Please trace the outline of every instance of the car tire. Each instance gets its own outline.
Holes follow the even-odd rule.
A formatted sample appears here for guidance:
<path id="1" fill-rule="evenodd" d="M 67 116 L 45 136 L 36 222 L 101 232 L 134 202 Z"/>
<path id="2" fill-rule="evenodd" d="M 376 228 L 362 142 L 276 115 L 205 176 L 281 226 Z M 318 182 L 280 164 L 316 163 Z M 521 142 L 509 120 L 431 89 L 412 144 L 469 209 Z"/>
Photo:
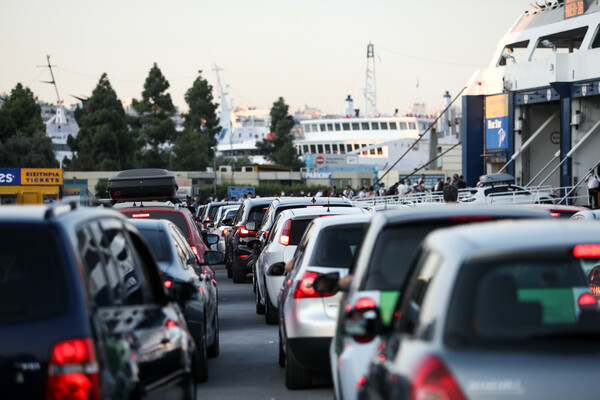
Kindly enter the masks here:
<path id="1" fill-rule="evenodd" d="M 197 392 L 196 383 L 194 378 L 195 374 L 195 367 L 192 368 L 192 373 L 183 381 L 184 389 L 184 399 L 187 400 L 196 400 L 197 396 Z"/>
<path id="2" fill-rule="evenodd" d="M 231 279 L 233 275 L 231 266 L 226 266 L 227 276 L 227 278 Z"/>
<path id="3" fill-rule="evenodd" d="M 244 283 L 246 280 L 246 274 L 244 271 L 240 271 L 235 268 L 235 266 L 233 266 L 232 269 L 233 269 L 232 274 L 233 272 L 233 282 L 236 283 Z"/>
<path id="4" fill-rule="evenodd" d="M 286 362 L 285 383 L 287 388 L 292 390 L 303 389 L 307 389 L 312 386 L 311 377 L 310 371 L 304 368 L 297 362 L 288 345 L 286 351 Z"/>
<path id="5" fill-rule="evenodd" d="M 255 290 L 255 300 L 256 314 L 261 315 L 265 314 L 265 307 L 260 301 L 260 295 L 259 290 L 257 287 Z M 256 287 L 256 282 L 255 285 Z"/>
<path id="6" fill-rule="evenodd" d="M 278 363 L 280 367 L 284 368 L 285 366 L 285 354 L 283 350 L 283 346 L 281 336 L 281 332 L 279 332 L 279 352 Z"/>
<path id="7" fill-rule="evenodd" d="M 212 345 L 208 347 L 207 352 L 208 357 L 213 358 L 218 356 L 220 351 L 219 327 L 219 320 L 218 313 L 216 313 L 214 319 L 214 339 Z"/>
<path id="8" fill-rule="evenodd" d="M 206 340 L 206 330 L 204 327 L 204 332 L 201 340 L 196 342 L 197 356 L 196 363 L 194 367 L 194 377 L 196 382 L 206 382 L 208 378 L 208 366 Z"/>
<path id="9" fill-rule="evenodd" d="M 278 315 L 278 309 L 272 304 L 268 295 L 268 293 L 265 299 L 265 321 L 267 325 L 274 325 L 278 324 L 279 320 Z"/>

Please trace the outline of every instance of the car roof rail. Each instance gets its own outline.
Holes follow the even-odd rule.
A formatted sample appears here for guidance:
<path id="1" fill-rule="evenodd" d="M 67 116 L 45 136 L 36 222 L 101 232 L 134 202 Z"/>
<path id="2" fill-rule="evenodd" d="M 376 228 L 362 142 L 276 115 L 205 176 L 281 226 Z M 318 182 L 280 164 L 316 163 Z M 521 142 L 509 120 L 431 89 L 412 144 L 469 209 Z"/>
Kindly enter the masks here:
<path id="1" fill-rule="evenodd" d="M 67 200 L 61 200 L 57 202 L 52 203 L 44 213 L 44 219 L 46 220 L 51 219 L 58 215 L 57 210 L 65 210 L 69 212 L 79 208 L 79 201 L 74 199 L 69 199 Z"/>

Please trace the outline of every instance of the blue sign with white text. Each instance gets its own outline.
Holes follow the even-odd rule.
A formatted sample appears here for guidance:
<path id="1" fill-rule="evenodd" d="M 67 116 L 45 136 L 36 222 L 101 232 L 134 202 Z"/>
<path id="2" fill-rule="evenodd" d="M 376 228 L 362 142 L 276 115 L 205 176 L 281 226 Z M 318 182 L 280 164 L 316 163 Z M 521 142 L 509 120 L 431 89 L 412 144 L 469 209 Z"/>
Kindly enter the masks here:
<path id="1" fill-rule="evenodd" d="M 246 197 L 248 193 L 251 193 L 251 197 L 255 197 L 255 191 L 254 187 L 228 187 L 228 195 L 230 202 L 234 197 L 238 200 Z"/>
<path id="2" fill-rule="evenodd" d="M 0 168 L 0 185 L 21 185 L 21 168 Z"/>
<path id="3" fill-rule="evenodd" d="M 508 149 L 508 96 L 504 94 L 487 96 L 485 100 L 485 150 L 504 150 Z"/>

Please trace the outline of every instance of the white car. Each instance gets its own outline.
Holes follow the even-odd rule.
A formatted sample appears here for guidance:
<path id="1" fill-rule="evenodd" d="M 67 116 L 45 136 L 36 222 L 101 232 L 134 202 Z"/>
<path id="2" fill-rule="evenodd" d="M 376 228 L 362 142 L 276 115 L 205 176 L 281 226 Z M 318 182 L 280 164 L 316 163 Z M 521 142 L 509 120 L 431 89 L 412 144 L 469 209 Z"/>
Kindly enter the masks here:
<path id="1" fill-rule="evenodd" d="M 271 276 L 266 273 L 269 267 L 278 262 L 286 263 L 291 260 L 298 244 L 308 225 L 313 219 L 324 216 L 356 214 L 367 214 L 366 210 L 356 207 L 321 207 L 315 207 L 291 209 L 282 211 L 277 217 L 265 241 L 265 245 L 254 265 L 255 299 L 257 314 L 265 314 L 265 323 L 270 324 L 278 324 L 278 317 L 277 296 L 284 280 L 284 276 Z"/>
<path id="2" fill-rule="evenodd" d="M 459 191 L 459 202 L 469 204 L 528 204 L 535 203 L 554 204 L 559 200 L 556 194 L 535 188 L 528 189 L 514 184 L 514 178 L 511 174 L 500 173 L 496 174 L 481 175 L 480 179 L 480 187 L 471 188 Z"/>
<path id="3" fill-rule="evenodd" d="M 221 207 L 218 211 L 215 217 L 215 226 L 209 229 L 209 233 L 215 234 L 219 236 L 219 240 L 217 246 L 218 251 L 225 253 L 225 238 L 227 234 L 227 230 L 232 226 L 232 220 L 235 215 L 241 204 L 237 205 L 229 205 Z"/>

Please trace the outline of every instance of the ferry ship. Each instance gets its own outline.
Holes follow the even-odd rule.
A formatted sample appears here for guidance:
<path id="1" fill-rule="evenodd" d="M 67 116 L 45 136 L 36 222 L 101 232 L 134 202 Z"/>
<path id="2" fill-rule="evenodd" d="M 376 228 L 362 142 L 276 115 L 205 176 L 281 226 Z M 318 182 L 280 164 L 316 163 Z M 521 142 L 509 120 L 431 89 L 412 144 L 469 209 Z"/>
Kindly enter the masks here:
<path id="1" fill-rule="evenodd" d="M 566 191 L 582 182 L 590 169 L 600 161 L 600 134 L 598 130 L 600 123 L 600 66 L 600 4 L 595 0 L 564 0 L 532 4 L 533 8 L 521 15 L 500 40 L 488 67 L 473 74 L 463 98 L 463 170 L 468 185 L 475 185 L 480 175 L 502 171 L 515 176 L 517 183 L 531 187 L 547 185 Z M 585 193 L 585 185 L 580 191 Z"/>

